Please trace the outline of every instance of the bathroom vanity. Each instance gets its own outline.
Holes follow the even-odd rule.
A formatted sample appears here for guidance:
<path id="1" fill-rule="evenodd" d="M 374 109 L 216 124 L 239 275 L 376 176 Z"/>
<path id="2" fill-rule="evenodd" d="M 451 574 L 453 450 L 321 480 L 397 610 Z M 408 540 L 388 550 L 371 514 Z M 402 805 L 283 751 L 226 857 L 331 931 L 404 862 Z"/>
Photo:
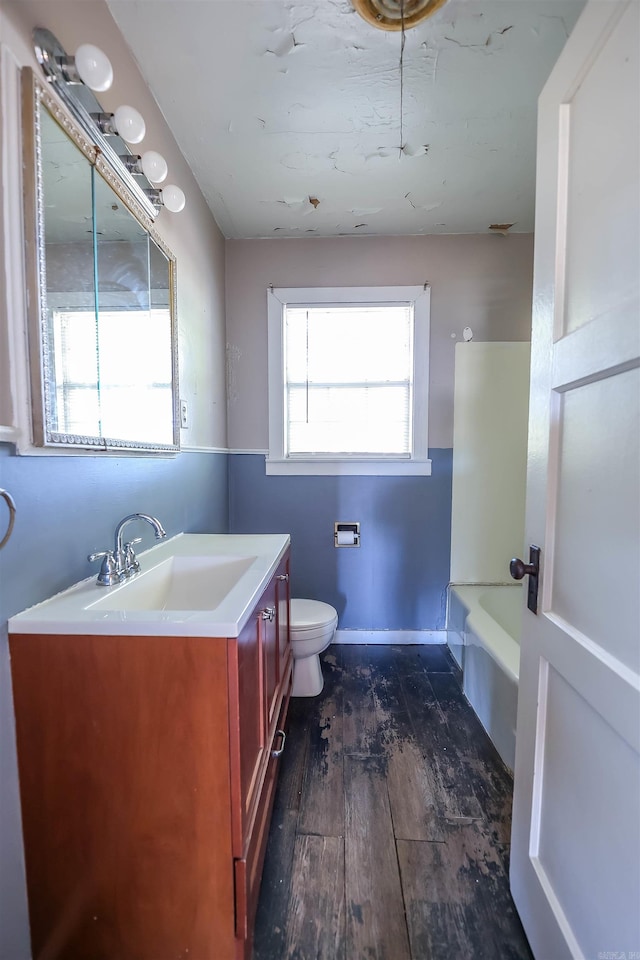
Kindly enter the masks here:
<path id="1" fill-rule="evenodd" d="M 255 912 L 291 686 L 292 662 L 289 635 L 289 537 L 182 535 L 141 555 L 142 572 L 128 583 L 105 589 L 88 580 L 10 620 L 9 628 L 33 957 L 147 960 L 249 960 Z M 190 609 L 169 609 L 166 605 L 189 601 Z"/>

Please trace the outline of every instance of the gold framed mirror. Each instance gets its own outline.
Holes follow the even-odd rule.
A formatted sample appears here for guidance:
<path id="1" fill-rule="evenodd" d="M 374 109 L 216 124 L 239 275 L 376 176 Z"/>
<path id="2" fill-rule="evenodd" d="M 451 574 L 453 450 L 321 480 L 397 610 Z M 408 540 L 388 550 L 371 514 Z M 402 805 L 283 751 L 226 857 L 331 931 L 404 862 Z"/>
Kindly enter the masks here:
<path id="1" fill-rule="evenodd" d="M 22 70 L 25 238 L 28 299 L 28 329 L 33 445 L 74 450 L 128 450 L 161 454 L 179 452 L 176 261 L 141 204 L 102 151 L 49 90 L 38 81 L 29 67 Z"/>

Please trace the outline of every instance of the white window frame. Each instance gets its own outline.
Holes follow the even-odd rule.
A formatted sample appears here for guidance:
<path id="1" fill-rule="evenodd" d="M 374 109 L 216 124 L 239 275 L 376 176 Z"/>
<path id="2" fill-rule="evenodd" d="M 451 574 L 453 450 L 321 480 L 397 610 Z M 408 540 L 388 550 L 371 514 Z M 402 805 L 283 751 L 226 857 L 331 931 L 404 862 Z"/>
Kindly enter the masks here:
<path id="1" fill-rule="evenodd" d="M 268 322 L 269 443 L 269 452 L 266 458 L 266 474 L 271 475 L 335 475 L 430 476 L 432 463 L 428 456 L 429 343 L 430 329 L 430 286 L 419 286 L 295 288 L 270 288 L 267 294 Z M 412 453 L 409 458 L 392 456 L 374 457 L 312 455 L 287 457 L 285 453 L 285 421 L 284 308 L 288 306 L 380 304 L 411 302 L 414 308 Z"/>

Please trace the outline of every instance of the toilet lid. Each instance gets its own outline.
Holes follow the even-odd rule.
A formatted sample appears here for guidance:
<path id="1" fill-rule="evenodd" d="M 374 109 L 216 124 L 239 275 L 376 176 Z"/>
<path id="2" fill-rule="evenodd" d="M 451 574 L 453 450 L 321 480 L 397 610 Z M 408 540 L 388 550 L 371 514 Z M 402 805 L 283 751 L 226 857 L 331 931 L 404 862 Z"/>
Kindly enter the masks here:
<path id="1" fill-rule="evenodd" d="M 330 605 L 321 601 L 305 599 L 291 599 L 290 627 L 303 630 L 315 627 L 322 627 L 331 624 L 337 617 L 337 611 Z"/>

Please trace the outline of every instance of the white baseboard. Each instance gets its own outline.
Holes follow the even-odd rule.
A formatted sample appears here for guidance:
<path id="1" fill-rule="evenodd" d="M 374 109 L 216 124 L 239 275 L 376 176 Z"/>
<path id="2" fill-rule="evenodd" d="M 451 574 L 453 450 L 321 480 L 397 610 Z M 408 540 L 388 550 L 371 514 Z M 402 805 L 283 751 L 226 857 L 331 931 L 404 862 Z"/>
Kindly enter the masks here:
<path id="1" fill-rule="evenodd" d="M 387 630 L 373 631 L 350 629 L 342 630 L 338 629 L 333 642 L 340 644 L 387 644 L 391 645 L 414 644 L 443 644 L 447 642 L 447 635 L 445 630 Z"/>

